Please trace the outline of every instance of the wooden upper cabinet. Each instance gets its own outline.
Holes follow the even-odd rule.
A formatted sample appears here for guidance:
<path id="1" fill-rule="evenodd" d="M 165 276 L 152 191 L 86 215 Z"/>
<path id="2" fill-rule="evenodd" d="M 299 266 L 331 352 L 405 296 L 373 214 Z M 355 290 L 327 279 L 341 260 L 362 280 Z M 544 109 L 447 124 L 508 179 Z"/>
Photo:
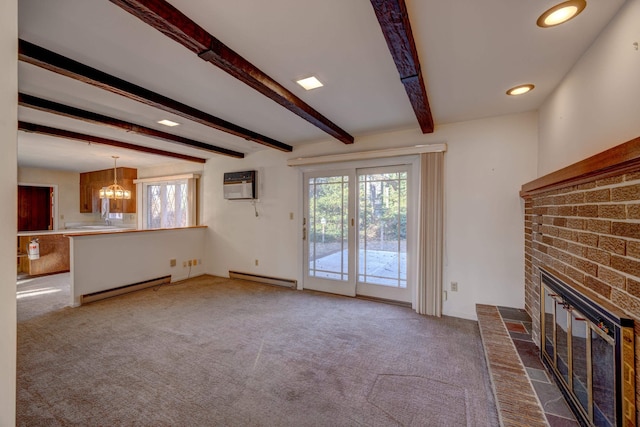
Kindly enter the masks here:
<path id="1" fill-rule="evenodd" d="M 92 189 L 90 183 L 90 173 L 80 173 L 80 212 L 83 213 L 93 213 L 93 200 Z"/>
<path id="2" fill-rule="evenodd" d="M 99 197 L 99 192 L 101 188 L 106 187 L 114 183 L 113 169 L 100 170 L 100 171 L 80 173 L 80 213 L 88 213 L 101 212 L 101 201 Z M 136 213 L 136 188 L 133 182 L 137 177 L 137 169 L 121 167 L 116 169 L 118 184 L 127 190 L 131 191 L 132 197 L 128 200 L 110 200 L 110 206 L 109 211 L 112 213 Z"/>

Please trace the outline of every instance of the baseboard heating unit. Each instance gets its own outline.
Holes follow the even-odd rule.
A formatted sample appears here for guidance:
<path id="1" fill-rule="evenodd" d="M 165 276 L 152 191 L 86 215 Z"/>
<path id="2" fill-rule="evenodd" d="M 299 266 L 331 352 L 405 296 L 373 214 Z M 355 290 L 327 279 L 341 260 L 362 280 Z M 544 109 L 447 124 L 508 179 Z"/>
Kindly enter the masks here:
<path id="1" fill-rule="evenodd" d="M 287 287 L 293 289 L 297 289 L 297 280 L 286 279 L 252 274 L 233 271 L 229 271 L 229 277 L 233 279 L 238 279 L 263 283 L 280 286 Z"/>
<path id="2" fill-rule="evenodd" d="M 171 279 L 171 275 L 158 278 L 119 287 L 102 291 L 92 293 L 81 296 L 81 304 L 84 304 L 132 292 L 152 287 L 170 283 Z"/>

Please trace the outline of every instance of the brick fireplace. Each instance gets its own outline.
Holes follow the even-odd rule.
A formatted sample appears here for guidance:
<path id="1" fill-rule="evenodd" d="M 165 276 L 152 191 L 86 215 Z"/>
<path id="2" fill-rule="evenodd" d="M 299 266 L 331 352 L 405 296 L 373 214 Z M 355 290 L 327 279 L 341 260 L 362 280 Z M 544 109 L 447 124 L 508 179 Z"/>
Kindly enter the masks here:
<path id="1" fill-rule="evenodd" d="M 640 387 L 639 373 L 640 337 L 640 137 L 524 185 L 521 194 L 525 201 L 525 309 L 533 319 L 533 340 L 540 346 L 541 267 L 557 272 L 567 284 L 623 312 L 635 321 L 635 367 L 636 379 L 635 408 L 639 407 Z M 636 410 L 637 426 L 640 421 Z"/>

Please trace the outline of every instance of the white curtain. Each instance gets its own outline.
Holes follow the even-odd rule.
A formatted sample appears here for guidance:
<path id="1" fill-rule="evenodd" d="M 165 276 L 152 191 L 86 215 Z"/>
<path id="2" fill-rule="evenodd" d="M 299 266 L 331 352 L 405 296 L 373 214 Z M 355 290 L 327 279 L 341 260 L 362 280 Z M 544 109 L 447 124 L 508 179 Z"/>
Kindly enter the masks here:
<path id="1" fill-rule="evenodd" d="M 420 161 L 421 165 L 419 231 L 418 235 L 419 241 L 417 295 L 415 309 L 417 313 L 441 317 L 442 313 L 443 228 L 443 213 L 444 193 L 443 178 L 444 152 L 434 152 L 432 153 L 422 153 Z"/>

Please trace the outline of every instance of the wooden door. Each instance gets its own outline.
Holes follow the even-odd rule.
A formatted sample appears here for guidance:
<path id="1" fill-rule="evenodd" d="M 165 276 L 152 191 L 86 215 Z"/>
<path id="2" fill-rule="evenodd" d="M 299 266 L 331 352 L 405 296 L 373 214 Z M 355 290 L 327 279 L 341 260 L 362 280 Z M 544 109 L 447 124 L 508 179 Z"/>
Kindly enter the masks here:
<path id="1" fill-rule="evenodd" d="M 18 231 L 30 231 L 49 230 L 53 228 L 52 207 L 52 196 L 53 188 L 49 187 L 25 186 L 18 186 Z"/>

